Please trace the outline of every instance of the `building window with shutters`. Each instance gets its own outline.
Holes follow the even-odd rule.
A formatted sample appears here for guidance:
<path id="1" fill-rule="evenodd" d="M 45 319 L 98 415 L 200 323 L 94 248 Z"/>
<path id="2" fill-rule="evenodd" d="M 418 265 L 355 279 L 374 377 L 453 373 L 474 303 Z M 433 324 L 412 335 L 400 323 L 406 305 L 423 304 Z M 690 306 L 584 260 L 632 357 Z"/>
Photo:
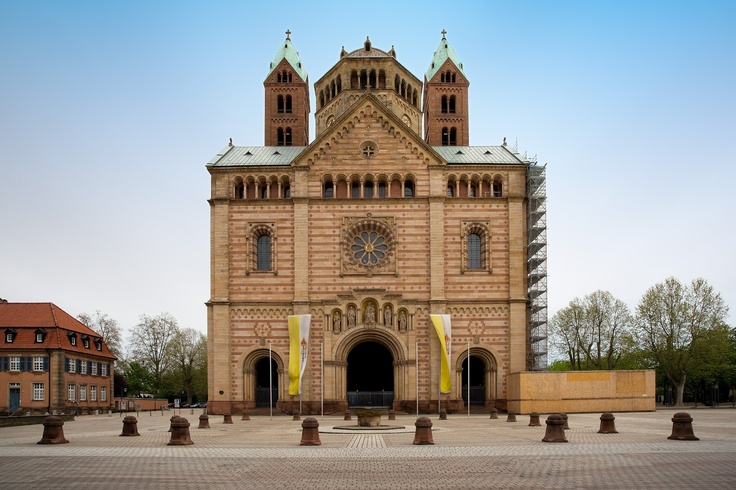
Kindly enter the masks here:
<path id="1" fill-rule="evenodd" d="M 10 356 L 9 359 L 9 370 L 12 371 L 20 371 L 21 369 L 21 357 L 19 356 Z"/>
<path id="2" fill-rule="evenodd" d="M 90 401 L 95 402 L 97 401 L 97 386 L 93 385 L 91 386 L 90 387 Z"/>
<path id="3" fill-rule="evenodd" d="M 94 362 L 92 362 L 91 365 L 91 375 L 96 376 L 97 376 L 98 372 L 98 363 Z"/>
<path id="4" fill-rule="evenodd" d="M 76 395 L 76 385 L 74 384 L 68 384 L 68 400 L 72 402 L 73 402 L 77 400 Z"/>
<path id="5" fill-rule="evenodd" d="M 73 359 L 67 359 L 67 372 L 70 373 L 76 373 L 76 361 Z"/>
<path id="6" fill-rule="evenodd" d="M 107 388 L 106 386 L 102 386 L 101 388 L 100 386 L 100 401 L 103 402 L 107 401 Z"/>
<path id="7" fill-rule="evenodd" d="M 33 400 L 36 401 L 43 401 L 45 398 L 45 388 L 44 383 L 33 383 Z"/>
<path id="8" fill-rule="evenodd" d="M 47 358 L 42 356 L 34 356 L 33 359 L 33 371 L 45 371 L 46 369 L 45 367 Z"/>
<path id="9" fill-rule="evenodd" d="M 87 361 L 82 360 L 80 363 L 80 374 L 87 374 Z"/>
<path id="10" fill-rule="evenodd" d="M 80 385 L 79 397 L 79 401 L 87 401 L 87 386 L 85 385 Z"/>

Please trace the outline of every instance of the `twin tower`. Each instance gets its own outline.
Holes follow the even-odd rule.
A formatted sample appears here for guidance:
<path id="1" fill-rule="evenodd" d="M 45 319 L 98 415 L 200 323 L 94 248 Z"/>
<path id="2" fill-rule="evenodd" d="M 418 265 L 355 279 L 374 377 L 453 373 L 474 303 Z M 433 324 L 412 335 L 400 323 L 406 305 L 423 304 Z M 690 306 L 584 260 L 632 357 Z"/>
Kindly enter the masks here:
<path id="1" fill-rule="evenodd" d="M 348 53 L 342 48 L 339 61 L 315 84 L 316 108 L 315 118 L 317 137 L 343 115 L 364 92 L 369 90 L 412 130 L 431 146 L 469 146 L 468 113 L 468 82 L 461 63 L 442 31 L 442 38 L 422 82 L 397 61 L 394 46 L 387 52 L 373 47 L 368 37 L 361 48 Z M 309 123 L 310 105 L 308 76 L 290 39 L 290 31 L 286 31 L 286 38 L 270 65 L 269 72 L 264 82 L 265 94 L 265 146 L 307 146 L 309 142 Z"/>

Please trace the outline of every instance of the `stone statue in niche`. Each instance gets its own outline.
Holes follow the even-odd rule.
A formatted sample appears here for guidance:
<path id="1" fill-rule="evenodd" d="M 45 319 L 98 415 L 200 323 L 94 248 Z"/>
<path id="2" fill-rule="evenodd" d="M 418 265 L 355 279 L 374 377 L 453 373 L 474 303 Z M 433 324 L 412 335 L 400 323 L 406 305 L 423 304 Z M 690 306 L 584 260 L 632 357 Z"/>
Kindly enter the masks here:
<path id="1" fill-rule="evenodd" d="M 376 319 L 375 316 L 375 310 L 373 305 L 369 303 L 366 307 L 364 323 L 369 324 L 375 324 Z"/>
<path id="2" fill-rule="evenodd" d="M 407 328 L 407 320 L 405 312 L 402 311 L 399 315 L 398 319 L 399 329 L 400 332 L 405 332 Z"/>
<path id="3" fill-rule="evenodd" d="M 351 305 L 348 309 L 347 317 L 347 326 L 348 328 L 355 327 L 356 323 L 356 314 L 355 307 Z"/>
<path id="4" fill-rule="evenodd" d="M 390 307 L 386 306 L 384 312 L 384 324 L 387 328 L 392 326 L 392 312 Z"/>
<path id="5" fill-rule="evenodd" d="M 333 333 L 336 334 L 340 334 L 341 330 L 341 316 L 339 312 L 335 312 L 333 315 Z"/>

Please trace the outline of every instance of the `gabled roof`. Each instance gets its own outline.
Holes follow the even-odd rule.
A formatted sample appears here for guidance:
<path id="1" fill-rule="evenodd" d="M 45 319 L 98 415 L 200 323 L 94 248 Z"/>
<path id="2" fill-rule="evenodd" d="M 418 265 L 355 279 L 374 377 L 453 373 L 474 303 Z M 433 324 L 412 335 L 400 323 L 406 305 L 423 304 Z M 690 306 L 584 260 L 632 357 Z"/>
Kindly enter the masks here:
<path id="1" fill-rule="evenodd" d="M 481 165 L 486 164 L 517 165 L 526 163 L 518 154 L 512 151 L 506 146 L 434 146 L 433 149 L 445 159 L 448 164 L 471 164 Z"/>
<path id="2" fill-rule="evenodd" d="M 4 339 L 0 339 L 0 348 L 27 349 L 62 349 L 86 354 L 115 359 L 103 341 L 101 351 L 97 351 L 93 341 L 97 339 L 103 339 L 101 335 L 91 329 L 52 303 L 0 303 L 0 332 L 11 329 L 16 331 L 16 337 L 12 344 L 4 344 Z M 35 343 L 35 333 L 39 328 L 46 333 L 43 344 Z M 90 349 L 83 347 L 82 336 L 90 336 Z M 69 333 L 78 335 L 77 345 L 72 346 L 69 339 Z"/>
<path id="3" fill-rule="evenodd" d="M 443 32 L 443 37 L 436 51 L 435 51 L 429 68 L 425 75 L 426 80 L 431 80 L 448 58 L 464 75 L 463 66 L 456 54 L 445 37 Z"/>
<path id="4" fill-rule="evenodd" d="M 303 81 L 307 81 L 308 76 L 302 65 L 299 54 L 295 49 L 289 37 L 290 32 L 287 30 L 287 38 L 281 46 L 274 59 L 270 64 L 269 71 L 267 77 L 269 76 L 284 59 L 290 64 Z"/>
<path id="5" fill-rule="evenodd" d="M 209 167 L 228 167 L 251 166 L 287 166 L 307 147 L 301 146 L 227 146 L 210 161 L 206 166 Z"/>

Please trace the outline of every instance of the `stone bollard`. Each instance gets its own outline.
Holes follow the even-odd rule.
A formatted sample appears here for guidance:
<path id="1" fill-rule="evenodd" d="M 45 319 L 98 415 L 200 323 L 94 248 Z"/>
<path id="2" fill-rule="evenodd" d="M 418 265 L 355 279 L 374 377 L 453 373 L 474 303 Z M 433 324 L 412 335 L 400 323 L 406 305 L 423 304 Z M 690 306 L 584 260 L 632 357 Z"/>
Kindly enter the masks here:
<path id="1" fill-rule="evenodd" d="M 203 414 L 199 416 L 199 424 L 198 428 L 201 429 L 210 429 L 209 418 L 207 414 Z"/>
<path id="2" fill-rule="evenodd" d="M 540 417 L 540 415 L 536 412 L 532 412 L 530 415 L 530 421 L 528 425 L 529 426 L 541 426 Z"/>
<path id="3" fill-rule="evenodd" d="M 241 420 L 246 421 L 250 421 L 250 418 L 249 413 L 247 409 L 244 409 L 243 414 Z"/>
<path id="4" fill-rule="evenodd" d="M 300 413 L 298 410 L 296 410 L 293 412 L 293 416 L 292 420 L 294 421 L 298 421 L 301 420 Z"/>
<path id="5" fill-rule="evenodd" d="M 570 428 L 568 424 L 568 417 L 567 413 L 559 413 L 559 414 L 562 418 L 564 422 L 563 427 L 564 430 L 569 430 Z"/>
<path id="6" fill-rule="evenodd" d="M 396 420 L 396 416 L 394 410 L 389 410 L 388 415 L 388 420 Z"/>
<path id="7" fill-rule="evenodd" d="M 137 418 L 134 416 L 126 416 L 123 421 L 123 427 L 122 432 L 119 436 L 140 436 L 137 429 Z"/>
<path id="8" fill-rule="evenodd" d="M 608 434 L 609 433 L 618 433 L 615 426 L 615 418 L 613 414 L 609 412 L 604 412 L 600 417 L 600 428 L 598 433 Z"/>
<path id="9" fill-rule="evenodd" d="M 415 423 L 415 437 L 413 443 L 415 445 L 430 445 L 434 444 L 432 436 L 432 424 L 431 420 L 427 417 L 418 417 Z"/>
<path id="10" fill-rule="evenodd" d="M 568 442 L 565 436 L 564 429 L 564 420 L 560 414 L 550 414 L 546 421 L 546 430 L 544 438 L 541 440 L 544 442 Z"/>
<path id="11" fill-rule="evenodd" d="M 351 412 L 347 411 L 344 414 L 344 419 L 345 421 L 349 421 L 352 420 Z"/>
<path id="12" fill-rule="evenodd" d="M 64 438 L 63 428 L 64 422 L 60 417 L 54 416 L 50 416 L 45 418 L 43 423 L 44 427 L 42 438 L 37 444 L 62 444 L 70 442 Z"/>
<path id="13" fill-rule="evenodd" d="M 516 417 L 516 413 L 513 411 L 508 411 L 507 414 L 507 422 L 517 422 Z"/>
<path id="14" fill-rule="evenodd" d="M 173 424 L 176 419 L 180 418 L 180 416 L 178 415 L 173 415 L 170 419 L 170 427 L 168 431 L 168 432 L 172 432 Z"/>
<path id="15" fill-rule="evenodd" d="M 447 413 L 445 409 L 441 409 L 440 412 L 439 416 L 439 420 L 447 420 Z"/>
<path id="16" fill-rule="evenodd" d="M 693 419 L 688 412 L 679 412 L 674 415 L 672 419 L 673 424 L 672 433 L 668 438 L 674 440 L 692 440 L 696 441 L 700 438 L 695 437 L 693 432 L 692 423 Z"/>
<path id="17" fill-rule="evenodd" d="M 498 419 L 498 410 L 495 408 L 491 408 L 490 411 L 490 419 Z"/>
<path id="18" fill-rule="evenodd" d="M 302 436 L 300 444 L 302 446 L 317 446 L 321 445 L 318 427 L 319 427 L 319 423 L 316 418 L 310 417 L 306 417 L 302 423 Z"/>
<path id="19" fill-rule="evenodd" d="M 233 424 L 232 418 L 232 414 L 228 412 L 227 411 L 224 415 L 223 424 Z"/>
<path id="20" fill-rule="evenodd" d="M 171 434 L 171 439 L 167 445 L 189 445 L 194 444 L 190 437 L 189 424 L 188 420 L 182 417 L 178 417 L 172 421 L 170 430 Z"/>

